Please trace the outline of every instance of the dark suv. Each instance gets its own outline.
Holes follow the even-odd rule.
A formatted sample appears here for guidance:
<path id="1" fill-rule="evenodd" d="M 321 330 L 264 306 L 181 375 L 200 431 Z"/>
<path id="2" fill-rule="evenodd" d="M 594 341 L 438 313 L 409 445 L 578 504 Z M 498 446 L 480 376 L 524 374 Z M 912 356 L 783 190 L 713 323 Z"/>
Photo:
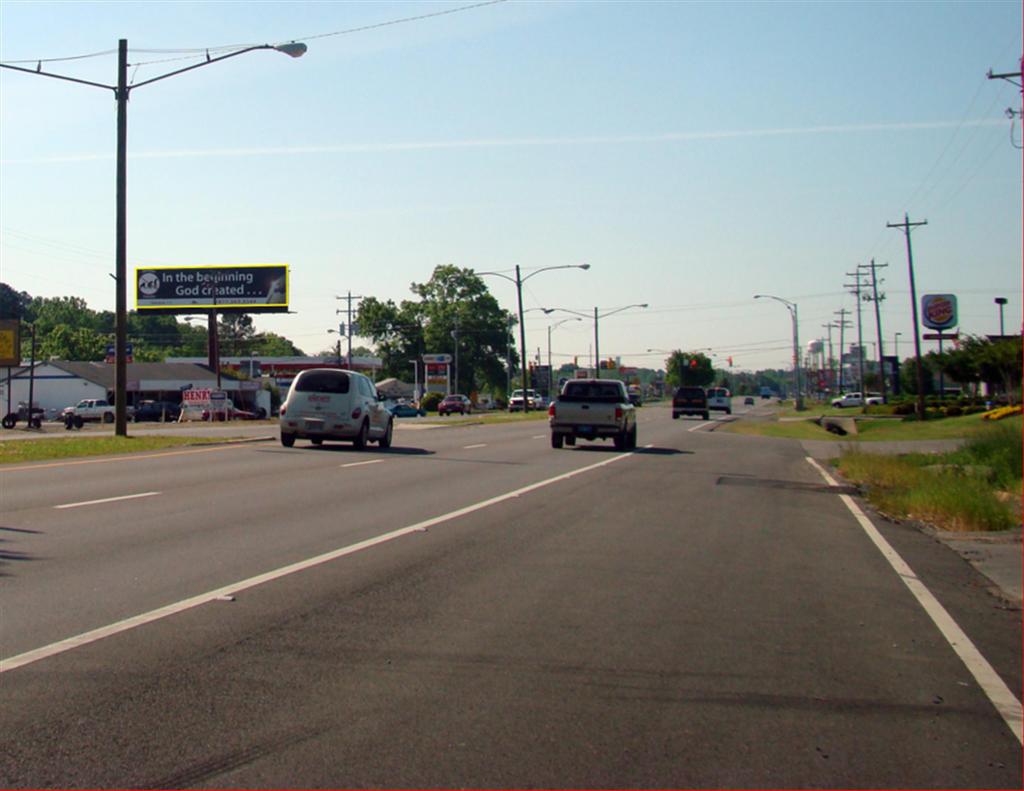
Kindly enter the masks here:
<path id="1" fill-rule="evenodd" d="M 673 397 L 672 410 L 672 416 L 674 420 L 683 415 L 700 415 L 705 421 L 710 419 L 706 392 L 702 387 L 682 386 L 677 389 Z"/>

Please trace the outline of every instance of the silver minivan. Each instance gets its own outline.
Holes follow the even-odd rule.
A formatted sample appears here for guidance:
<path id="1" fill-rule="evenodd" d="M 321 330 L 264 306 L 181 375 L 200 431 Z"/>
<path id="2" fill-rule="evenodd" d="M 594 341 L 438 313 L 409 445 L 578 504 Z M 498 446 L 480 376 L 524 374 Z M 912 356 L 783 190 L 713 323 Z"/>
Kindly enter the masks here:
<path id="1" fill-rule="evenodd" d="M 383 404 L 372 381 L 368 377 L 353 371 L 323 368 L 302 370 L 293 381 L 285 401 L 280 408 L 280 437 L 282 445 L 292 448 L 297 438 L 308 439 L 316 446 L 327 440 L 350 440 L 357 449 L 365 447 L 368 441 L 376 441 L 381 448 L 390 448 L 393 431 L 393 417 Z"/>

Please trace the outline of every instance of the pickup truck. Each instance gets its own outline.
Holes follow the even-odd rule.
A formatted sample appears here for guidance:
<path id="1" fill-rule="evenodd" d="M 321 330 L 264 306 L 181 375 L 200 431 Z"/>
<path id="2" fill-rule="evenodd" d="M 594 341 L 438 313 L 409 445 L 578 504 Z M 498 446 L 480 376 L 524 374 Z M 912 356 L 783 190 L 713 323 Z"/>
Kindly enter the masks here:
<path id="1" fill-rule="evenodd" d="M 865 405 L 865 401 L 861 392 L 852 392 L 843 395 L 831 401 L 831 406 L 835 408 L 856 407 L 860 407 Z M 884 403 L 881 394 L 875 393 L 867 393 L 866 405 L 879 405 Z"/>
<path id="2" fill-rule="evenodd" d="M 115 419 L 115 405 L 104 399 L 83 399 L 74 406 L 65 408 L 61 414 L 66 426 L 72 425 L 79 427 L 86 422 L 94 422 L 113 423 Z M 132 417 L 132 409 L 128 408 L 128 417 Z"/>
<path id="3" fill-rule="evenodd" d="M 573 447 L 578 439 L 594 440 L 612 438 L 617 450 L 635 449 L 637 442 L 636 409 L 631 402 L 623 382 L 613 380 L 587 379 L 575 379 L 566 382 L 560 395 L 550 405 L 548 411 L 552 448 L 559 449 L 565 444 Z"/>
<path id="4" fill-rule="evenodd" d="M 508 408 L 509 412 L 523 411 L 523 389 L 517 389 L 513 391 L 508 403 Z M 528 410 L 536 410 L 540 403 L 540 397 L 534 389 L 527 389 L 526 394 Z"/>

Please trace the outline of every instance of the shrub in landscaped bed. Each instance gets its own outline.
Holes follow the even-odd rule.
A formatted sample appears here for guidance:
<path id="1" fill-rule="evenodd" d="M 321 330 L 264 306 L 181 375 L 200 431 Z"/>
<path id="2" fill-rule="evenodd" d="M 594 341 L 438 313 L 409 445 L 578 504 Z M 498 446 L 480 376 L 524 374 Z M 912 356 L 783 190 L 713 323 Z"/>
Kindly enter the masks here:
<path id="1" fill-rule="evenodd" d="M 444 399 L 444 394 L 437 392 L 427 392 L 422 398 L 420 404 L 421 409 L 428 412 L 437 412 L 439 402 Z"/>

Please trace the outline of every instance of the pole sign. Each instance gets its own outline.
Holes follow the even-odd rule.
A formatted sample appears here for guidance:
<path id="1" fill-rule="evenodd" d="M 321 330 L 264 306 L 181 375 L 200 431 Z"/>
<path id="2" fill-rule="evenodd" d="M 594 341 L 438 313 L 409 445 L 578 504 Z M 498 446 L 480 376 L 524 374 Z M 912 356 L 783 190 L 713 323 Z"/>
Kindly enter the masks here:
<path id="1" fill-rule="evenodd" d="M 20 322 L 16 320 L 0 320 L 0 366 L 7 367 L 21 366 L 20 349 Z"/>
<path id="2" fill-rule="evenodd" d="M 141 312 L 186 313 L 202 310 L 213 310 L 219 312 L 286 312 L 288 308 L 289 268 L 284 264 L 255 264 L 236 266 L 184 266 L 135 268 L 136 309 Z"/>
<path id="3" fill-rule="evenodd" d="M 925 327 L 936 330 L 945 330 L 956 326 L 958 322 L 956 296 L 951 294 L 928 294 L 921 297 L 921 320 Z"/>
<path id="4" fill-rule="evenodd" d="M 112 364 L 116 362 L 116 350 L 115 345 L 108 344 L 105 349 L 105 363 Z M 133 363 L 133 346 L 131 343 L 127 343 L 125 347 L 125 355 L 127 363 Z"/>

